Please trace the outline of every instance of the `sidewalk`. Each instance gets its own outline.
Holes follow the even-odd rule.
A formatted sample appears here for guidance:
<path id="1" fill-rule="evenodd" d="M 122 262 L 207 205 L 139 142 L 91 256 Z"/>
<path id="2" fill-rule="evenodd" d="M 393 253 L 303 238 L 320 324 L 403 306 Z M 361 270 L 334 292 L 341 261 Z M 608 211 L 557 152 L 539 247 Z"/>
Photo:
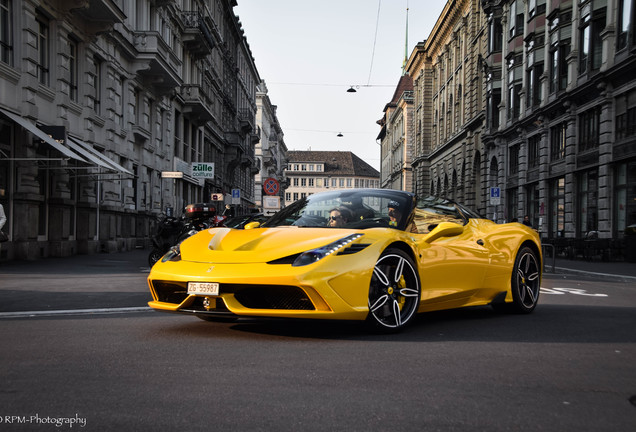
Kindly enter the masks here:
<path id="1" fill-rule="evenodd" d="M 547 277 L 557 275 L 569 274 L 574 275 L 584 275 L 590 277 L 596 277 L 602 279 L 623 281 L 624 282 L 632 282 L 636 283 L 636 263 L 622 262 L 589 261 L 583 260 L 571 260 L 557 257 L 555 261 L 552 257 L 544 257 L 544 275 Z"/>
<path id="2" fill-rule="evenodd" d="M 149 249 L 135 249 L 128 251 L 109 253 L 103 253 L 83 255 L 75 255 L 67 257 L 53 257 L 36 260 L 13 260 L 0 262 L 0 274 L 41 274 L 45 273 L 54 274 L 66 274 L 85 275 L 92 274 L 137 273 L 150 270 L 148 260 Z"/>

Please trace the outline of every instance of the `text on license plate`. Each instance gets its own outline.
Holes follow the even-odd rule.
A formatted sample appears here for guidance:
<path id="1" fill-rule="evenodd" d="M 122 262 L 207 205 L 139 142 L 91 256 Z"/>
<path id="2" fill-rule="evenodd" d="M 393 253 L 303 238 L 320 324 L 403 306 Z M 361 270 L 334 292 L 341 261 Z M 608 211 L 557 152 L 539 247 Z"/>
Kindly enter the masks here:
<path id="1" fill-rule="evenodd" d="M 209 282 L 188 282 L 188 288 L 187 290 L 188 294 L 203 295 L 219 295 L 219 283 Z"/>

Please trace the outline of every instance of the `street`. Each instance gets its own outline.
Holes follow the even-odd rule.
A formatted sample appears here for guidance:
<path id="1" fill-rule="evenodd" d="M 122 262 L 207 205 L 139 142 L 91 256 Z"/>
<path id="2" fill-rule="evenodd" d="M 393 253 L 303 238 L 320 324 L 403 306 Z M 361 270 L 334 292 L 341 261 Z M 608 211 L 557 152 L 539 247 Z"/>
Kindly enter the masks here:
<path id="1" fill-rule="evenodd" d="M 147 274 L 143 261 L 124 261 L 116 255 L 99 265 L 87 263 L 71 275 L 54 263 L 42 273 L 0 268 L 0 293 L 11 301 L 1 303 L 0 430 L 165 430 L 316 431 L 320 430 L 463 431 L 473 430 L 636 431 L 636 331 L 636 282 L 600 281 L 578 276 L 546 275 L 539 304 L 533 315 L 499 315 L 487 307 L 423 314 L 401 334 L 371 335 L 359 323 L 335 322 L 241 320 L 235 323 L 209 323 L 190 317 L 151 312 L 143 307 L 150 296 L 144 282 Z"/>

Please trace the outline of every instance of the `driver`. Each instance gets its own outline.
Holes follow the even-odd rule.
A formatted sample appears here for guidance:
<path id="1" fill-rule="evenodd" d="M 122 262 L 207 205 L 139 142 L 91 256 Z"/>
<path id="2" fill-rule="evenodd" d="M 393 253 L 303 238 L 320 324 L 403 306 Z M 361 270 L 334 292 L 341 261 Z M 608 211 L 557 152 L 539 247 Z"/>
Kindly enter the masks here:
<path id="1" fill-rule="evenodd" d="M 341 227 L 352 220 L 353 216 L 352 212 L 348 209 L 344 207 L 338 207 L 330 210 L 330 214 L 329 219 L 327 225 L 329 227 Z"/>

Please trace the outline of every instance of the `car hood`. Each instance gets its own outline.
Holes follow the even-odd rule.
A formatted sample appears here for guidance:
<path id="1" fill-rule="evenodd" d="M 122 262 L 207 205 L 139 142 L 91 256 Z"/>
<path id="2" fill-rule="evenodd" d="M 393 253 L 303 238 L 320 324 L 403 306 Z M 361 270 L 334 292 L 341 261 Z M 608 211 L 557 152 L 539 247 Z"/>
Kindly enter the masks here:
<path id="1" fill-rule="evenodd" d="M 288 226 L 290 227 L 266 228 L 260 228 L 243 230 L 224 228 L 214 228 L 202 231 L 187 239 L 181 243 L 181 259 L 186 261 L 218 263 L 248 263 L 267 262 L 304 252 L 315 248 L 321 247 L 354 233 L 360 233 L 360 230 L 353 230 L 326 228 L 305 228 Z M 358 243 L 364 236 L 356 241 Z"/>

